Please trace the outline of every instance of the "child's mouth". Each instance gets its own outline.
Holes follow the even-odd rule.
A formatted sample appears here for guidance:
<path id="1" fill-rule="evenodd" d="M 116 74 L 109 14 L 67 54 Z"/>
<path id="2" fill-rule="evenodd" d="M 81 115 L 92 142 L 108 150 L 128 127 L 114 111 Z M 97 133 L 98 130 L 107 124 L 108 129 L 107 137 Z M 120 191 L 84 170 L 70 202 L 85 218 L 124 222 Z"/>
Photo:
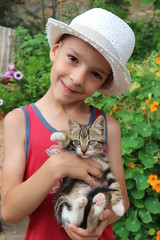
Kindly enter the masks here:
<path id="1" fill-rule="evenodd" d="M 63 90 L 68 93 L 70 94 L 79 93 L 76 91 L 72 90 L 66 86 L 62 80 L 61 81 Z"/>

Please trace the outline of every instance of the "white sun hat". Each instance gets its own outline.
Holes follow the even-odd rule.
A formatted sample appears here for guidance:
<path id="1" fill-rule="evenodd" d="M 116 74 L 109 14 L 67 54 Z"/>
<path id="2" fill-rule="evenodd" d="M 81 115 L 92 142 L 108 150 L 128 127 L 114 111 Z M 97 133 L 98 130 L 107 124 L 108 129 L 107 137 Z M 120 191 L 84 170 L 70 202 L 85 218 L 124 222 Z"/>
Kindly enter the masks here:
<path id="1" fill-rule="evenodd" d="M 64 34 L 69 34 L 77 37 L 83 40 L 88 43 L 104 56 L 112 68 L 113 76 L 111 81 L 107 80 L 103 87 L 98 91 L 108 94 L 113 94 L 111 95 L 121 94 L 127 91 L 129 88 L 131 81 L 130 75 L 128 70 L 125 66 L 133 51 L 135 43 L 135 36 L 131 28 L 121 19 L 115 15 L 108 11 L 100 8 L 94 8 L 89 10 L 74 18 L 70 24 L 68 25 L 55 19 L 49 18 L 46 27 L 46 31 L 49 44 L 51 48 L 60 38 Z"/>

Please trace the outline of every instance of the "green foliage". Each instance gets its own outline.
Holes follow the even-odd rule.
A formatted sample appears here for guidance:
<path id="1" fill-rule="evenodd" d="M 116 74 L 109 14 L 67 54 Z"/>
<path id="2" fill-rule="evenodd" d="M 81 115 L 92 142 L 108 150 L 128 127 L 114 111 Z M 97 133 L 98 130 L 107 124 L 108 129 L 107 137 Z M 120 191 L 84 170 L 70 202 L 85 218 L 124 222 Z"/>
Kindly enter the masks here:
<path id="1" fill-rule="evenodd" d="M 49 48 L 48 43 L 45 36 L 41 34 L 39 34 L 32 36 L 27 32 L 29 31 L 21 27 L 17 27 L 15 34 L 14 42 L 15 46 L 15 52 L 14 61 L 16 64 L 16 69 L 20 70 L 24 75 L 22 79 L 20 80 L 11 79 L 9 85 L 4 85 L 0 84 L 0 95 L 4 102 L 0 108 L 0 112 L 6 113 L 14 108 L 36 101 L 44 95 L 48 88 L 50 83 L 50 75 L 51 63 L 49 57 Z"/>
<path id="2" fill-rule="evenodd" d="M 156 64 L 156 59 L 160 54 L 157 52 L 153 52 L 150 56 L 140 64 L 133 65 L 132 59 L 128 65 L 128 68 L 131 69 L 132 83 L 129 92 L 121 96 L 106 96 L 97 92 L 92 96 L 86 102 L 106 111 L 118 121 L 121 127 L 122 139 L 122 158 L 124 166 L 126 183 L 130 202 L 130 208 L 123 218 L 114 224 L 115 239 L 143 239 L 148 240 L 155 239 L 156 233 L 159 230 L 160 222 L 159 216 L 160 212 L 160 208 L 159 193 L 154 190 L 147 182 L 149 176 L 155 174 L 160 177 L 160 108 L 158 104 L 160 101 L 160 77 L 157 76 L 160 69 L 160 65 Z M 157 103 L 158 107 L 153 108 L 153 104 Z M 113 110 L 115 105 L 117 110 Z"/>

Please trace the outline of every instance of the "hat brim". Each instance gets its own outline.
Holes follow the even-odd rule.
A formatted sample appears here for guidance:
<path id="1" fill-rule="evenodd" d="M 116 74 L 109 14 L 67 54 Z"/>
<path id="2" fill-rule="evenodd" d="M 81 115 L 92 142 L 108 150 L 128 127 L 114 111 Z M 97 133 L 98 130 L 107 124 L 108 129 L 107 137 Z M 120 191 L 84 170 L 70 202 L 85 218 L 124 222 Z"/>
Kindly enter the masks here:
<path id="1" fill-rule="evenodd" d="M 92 37 L 88 36 L 87 31 L 85 35 L 85 29 L 83 29 L 83 33 L 76 29 L 76 26 L 71 26 L 57 20 L 50 18 L 49 19 L 46 26 L 46 28 L 47 38 L 51 49 L 53 45 L 58 42 L 58 41 L 62 35 L 67 34 L 72 35 L 79 38 L 83 40 L 89 44 L 99 52 L 101 53 L 103 57 L 107 60 L 110 65 L 112 69 L 113 75 L 113 79 L 107 83 L 107 80 L 106 82 L 99 91 L 103 93 L 108 94 L 114 95 L 121 94 L 125 92 L 129 89 L 131 81 L 130 73 L 129 72 L 125 65 L 119 60 L 117 56 L 111 52 L 109 47 L 105 48 L 96 41 Z"/>

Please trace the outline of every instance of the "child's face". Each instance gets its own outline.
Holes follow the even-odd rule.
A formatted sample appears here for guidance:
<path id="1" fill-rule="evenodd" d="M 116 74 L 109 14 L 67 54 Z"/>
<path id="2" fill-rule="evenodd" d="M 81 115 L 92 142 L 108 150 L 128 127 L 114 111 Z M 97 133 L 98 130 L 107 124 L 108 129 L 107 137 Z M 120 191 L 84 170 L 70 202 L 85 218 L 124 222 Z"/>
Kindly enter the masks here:
<path id="1" fill-rule="evenodd" d="M 97 90 L 101 87 L 111 73 L 111 69 L 108 63 L 100 53 L 93 48 L 87 43 L 80 39 L 72 36 L 68 36 L 61 42 L 54 45 L 50 53 L 50 57 L 53 62 L 51 73 L 51 83 L 55 98 L 65 104 L 69 103 L 83 100 L 90 96 Z"/>

